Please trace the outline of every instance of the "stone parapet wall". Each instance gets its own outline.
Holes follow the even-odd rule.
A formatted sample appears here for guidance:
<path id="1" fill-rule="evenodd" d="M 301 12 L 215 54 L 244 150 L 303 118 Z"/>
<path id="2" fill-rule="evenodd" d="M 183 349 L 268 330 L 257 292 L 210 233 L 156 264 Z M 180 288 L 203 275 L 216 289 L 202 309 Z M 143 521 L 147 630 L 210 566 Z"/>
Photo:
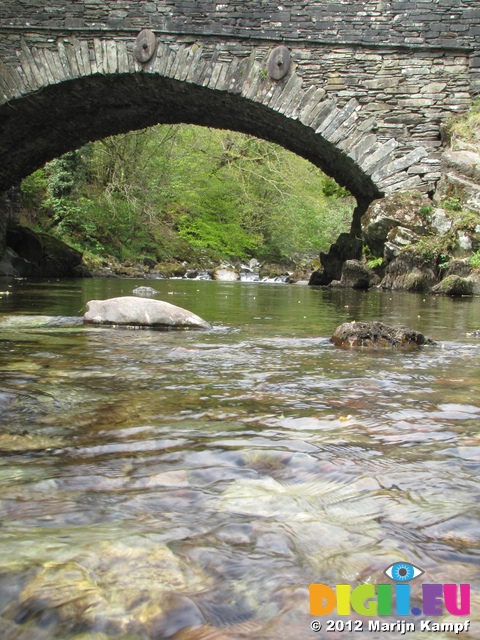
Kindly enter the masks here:
<path id="1" fill-rule="evenodd" d="M 67 2 L 27 0 L 3 0 L 0 4 L 0 25 L 58 28 L 86 28 L 139 29 L 146 27 L 183 33 L 191 32 L 199 35 L 207 33 L 263 38 L 308 40 L 323 39 L 338 43 L 355 42 L 372 45 L 384 44 L 414 46 L 471 47 L 480 49 L 480 8 L 477 0 L 346 0 L 286 1 L 204 0 L 151 0 L 146 2 L 123 0 L 88 0 Z"/>
<path id="2" fill-rule="evenodd" d="M 65 35 L 70 29 L 79 33 L 86 30 L 98 35 L 136 33 L 143 28 L 151 28 L 160 35 L 175 34 L 240 38 L 248 40 L 284 41 L 290 45 L 296 42 L 333 46 L 400 47 L 409 51 L 449 49 L 465 53 L 469 57 L 470 77 L 470 93 L 480 93 L 480 5 L 478 0 L 401 0 L 339 1 L 319 0 L 312 2 L 274 2 L 270 0 L 254 1 L 235 0 L 220 2 L 189 0 L 153 0 L 146 2 L 123 0 L 80 0 L 65 3 L 52 0 L 41 2 L 34 0 L 3 0 L 0 4 L 0 55 L 2 60 L 8 60 L 11 53 L 1 41 L 10 30 L 18 37 L 25 33 L 25 28 L 44 32 L 44 38 Z"/>

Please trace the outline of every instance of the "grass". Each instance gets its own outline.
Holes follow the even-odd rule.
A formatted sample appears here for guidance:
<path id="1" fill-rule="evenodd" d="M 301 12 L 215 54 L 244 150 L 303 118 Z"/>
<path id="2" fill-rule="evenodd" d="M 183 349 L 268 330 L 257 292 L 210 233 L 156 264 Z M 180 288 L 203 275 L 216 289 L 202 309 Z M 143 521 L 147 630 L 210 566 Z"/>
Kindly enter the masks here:
<path id="1" fill-rule="evenodd" d="M 465 114 L 454 118 L 443 128 L 443 133 L 450 146 L 454 149 L 462 146 L 462 142 L 467 144 L 468 147 L 477 152 L 480 152 L 480 98 L 473 102 L 471 109 Z"/>

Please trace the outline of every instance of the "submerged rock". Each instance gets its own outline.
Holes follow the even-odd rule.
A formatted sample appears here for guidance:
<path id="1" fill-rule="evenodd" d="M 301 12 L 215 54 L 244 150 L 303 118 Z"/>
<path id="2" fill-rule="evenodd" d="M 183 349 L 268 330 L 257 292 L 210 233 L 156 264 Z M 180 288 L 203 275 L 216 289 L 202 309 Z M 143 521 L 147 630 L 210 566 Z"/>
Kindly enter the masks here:
<path id="1" fill-rule="evenodd" d="M 200 317 L 184 309 L 163 301 L 141 298 L 130 296 L 101 300 L 93 300 L 88 302 L 84 316 L 84 322 L 90 324 L 147 327 L 157 329 L 182 328 L 210 329 L 210 325 Z"/>
<path id="2" fill-rule="evenodd" d="M 345 323 L 339 326 L 334 333 L 331 340 L 335 345 L 346 348 L 359 347 L 382 348 L 413 348 L 424 345 L 436 345 L 434 341 L 426 337 L 421 333 L 404 326 L 395 327 L 391 327 L 380 322 L 360 322 L 358 323 Z"/>
<path id="3" fill-rule="evenodd" d="M 56 447 L 62 446 L 62 441 L 48 436 L 27 433 L 17 434 L 5 433 L 0 435 L 0 452 L 16 452 L 21 453 L 29 451 L 33 451 L 50 450 Z"/>
<path id="4" fill-rule="evenodd" d="M 101 628 L 113 637 L 126 637 L 130 633 L 141 637 L 158 638 L 170 637 L 187 626 L 204 624 L 205 619 L 189 596 L 210 585 L 207 576 L 178 557 L 166 546 L 151 543 L 147 539 L 139 540 L 132 536 L 131 543 L 119 541 L 99 541 L 93 546 L 67 561 L 47 561 L 26 583 L 18 597 L 18 608 L 12 607 L 11 614 L 15 618 L 21 615 L 24 620 L 44 616 L 69 629 L 79 628 L 91 631 Z"/>

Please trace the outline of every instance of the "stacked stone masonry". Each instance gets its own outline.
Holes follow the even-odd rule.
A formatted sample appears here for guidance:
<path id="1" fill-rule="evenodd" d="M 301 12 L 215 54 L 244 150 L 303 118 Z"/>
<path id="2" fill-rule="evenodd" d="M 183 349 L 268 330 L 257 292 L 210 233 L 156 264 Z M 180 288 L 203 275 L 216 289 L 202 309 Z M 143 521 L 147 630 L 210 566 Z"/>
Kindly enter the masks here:
<path id="1" fill-rule="evenodd" d="M 366 202 L 383 193 L 409 188 L 432 191 L 440 175 L 441 128 L 451 115 L 468 109 L 480 83 L 480 8 L 476 0 L 293 2 L 148 2 L 89 0 L 72 2 L 25 0 L 4 0 L 0 5 L 0 189 L 5 189 L 47 160 L 91 139 L 158 122 L 182 121 L 236 129 L 268 138 L 312 160 Z M 284 41 L 293 61 L 287 76 L 276 82 L 268 74 L 268 58 L 273 48 Z M 157 46 L 154 57 L 145 64 L 139 64 L 134 54 L 135 37 L 143 27 L 155 31 Z"/>

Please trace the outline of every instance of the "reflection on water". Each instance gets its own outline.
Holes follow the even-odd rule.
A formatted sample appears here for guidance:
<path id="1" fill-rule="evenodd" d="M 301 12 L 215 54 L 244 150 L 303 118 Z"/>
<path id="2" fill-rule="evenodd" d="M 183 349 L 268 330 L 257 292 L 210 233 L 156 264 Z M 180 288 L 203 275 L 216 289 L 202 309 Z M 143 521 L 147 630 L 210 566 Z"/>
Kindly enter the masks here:
<path id="1" fill-rule="evenodd" d="M 473 637 L 479 637 L 479 585 L 478 471 L 480 460 L 480 341 L 465 334 L 479 327 L 480 300 L 455 300 L 399 294 L 322 291 L 300 286 L 174 281 L 155 282 L 160 298 L 187 308 L 214 324 L 213 332 L 158 332 L 84 328 L 80 318 L 87 299 L 126 295 L 141 282 L 126 280 L 88 280 L 73 282 L 16 282 L 0 300 L 0 452 L 0 638 L 25 640 L 148 639 L 207 640 L 324 637 L 358 637 L 358 633 L 312 633 L 307 584 L 384 583 L 383 570 L 397 560 L 408 560 L 426 571 L 417 586 L 412 582 L 412 606 L 421 606 L 420 582 L 471 583 Z M 328 340 L 335 327 L 343 321 L 369 318 L 410 325 L 440 342 L 439 347 L 404 353 L 336 350 Z M 436 638 L 457 637 L 449 632 L 435 634 Z M 426 637 L 419 630 L 408 637 Z"/>

